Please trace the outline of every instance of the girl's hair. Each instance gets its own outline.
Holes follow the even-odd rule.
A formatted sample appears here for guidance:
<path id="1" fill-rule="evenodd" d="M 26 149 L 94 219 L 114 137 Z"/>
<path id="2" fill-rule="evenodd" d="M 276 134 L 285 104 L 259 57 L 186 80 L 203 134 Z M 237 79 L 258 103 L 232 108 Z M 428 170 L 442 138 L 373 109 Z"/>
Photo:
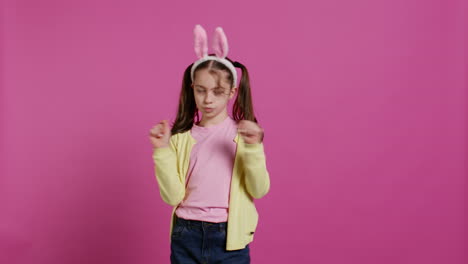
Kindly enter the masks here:
<path id="1" fill-rule="evenodd" d="M 180 95 L 177 116 L 175 121 L 171 130 L 172 135 L 190 130 L 195 122 L 199 122 L 200 120 L 192 86 L 191 73 L 192 62 L 186 69 L 183 76 L 182 87 Z M 239 85 L 236 98 L 233 107 L 233 119 L 237 121 L 240 120 L 248 120 L 258 122 L 254 115 L 251 93 L 250 86 L 249 75 L 246 67 L 242 64 L 238 62 L 233 62 L 227 57 L 226 57 L 234 66 L 242 70 L 242 76 Z M 198 70 L 204 69 L 208 69 L 210 73 L 219 73 L 220 70 L 227 73 L 227 80 L 231 85 L 231 90 L 233 77 L 231 71 L 222 63 L 213 60 L 209 60 L 202 63 L 195 69 L 194 76 Z M 220 81 L 218 77 L 218 84 Z"/>

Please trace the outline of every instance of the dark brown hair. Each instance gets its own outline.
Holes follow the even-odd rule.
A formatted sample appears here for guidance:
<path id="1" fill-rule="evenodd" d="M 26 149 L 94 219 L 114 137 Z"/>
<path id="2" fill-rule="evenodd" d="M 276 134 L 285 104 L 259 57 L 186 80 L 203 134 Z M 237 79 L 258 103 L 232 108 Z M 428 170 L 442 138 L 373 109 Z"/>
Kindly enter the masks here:
<path id="1" fill-rule="evenodd" d="M 171 130 L 172 135 L 190 130 L 195 122 L 199 122 L 200 120 L 192 86 L 191 75 L 192 62 L 185 70 L 183 75 L 182 88 L 180 93 L 178 110 L 176 119 Z M 236 98 L 233 107 L 233 119 L 237 121 L 242 120 L 248 120 L 257 122 L 254 113 L 250 85 L 249 75 L 246 67 L 242 64 L 238 62 L 234 62 L 226 57 L 234 66 L 241 69 L 242 75 L 240 80 Z M 207 69 L 213 73 L 217 73 L 217 71 L 223 71 L 227 73 L 226 78 L 229 83 L 231 83 L 231 89 L 233 88 L 232 83 L 233 77 L 231 71 L 223 64 L 217 61 L 209 60 L 198 65 L 194 73 L 194 77 L 198 70 Z"/>

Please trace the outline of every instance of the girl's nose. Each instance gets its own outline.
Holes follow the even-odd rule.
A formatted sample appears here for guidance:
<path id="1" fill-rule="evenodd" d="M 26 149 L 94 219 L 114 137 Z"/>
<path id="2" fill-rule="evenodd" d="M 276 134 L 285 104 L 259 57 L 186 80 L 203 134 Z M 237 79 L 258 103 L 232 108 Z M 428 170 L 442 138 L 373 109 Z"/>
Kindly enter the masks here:
<path id="1" fill-rule="evenodd" d="M 213 96 L 212 94 L 208 92 L 207 94 L 206 92 L 206 95 L 204 99 L 205 103 L 211 103 L 213 100 Z"/>

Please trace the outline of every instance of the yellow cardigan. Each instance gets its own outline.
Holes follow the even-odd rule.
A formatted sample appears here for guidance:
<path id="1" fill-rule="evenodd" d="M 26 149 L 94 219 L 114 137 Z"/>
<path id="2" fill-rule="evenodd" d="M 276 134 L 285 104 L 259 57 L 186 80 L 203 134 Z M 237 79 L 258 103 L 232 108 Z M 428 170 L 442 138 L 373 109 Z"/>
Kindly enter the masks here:
<path id="1" fill-rule="evenodd" d="M 266 165 L 263 143 L 251 144 L 246 144 L 238 133 L 235 140 L 237 147 L 232 176 L 230 190 L 228 218 L 226 250 L 237 250 L 243 248 L 253 240 L 258 221 L 258 214 L 253 199 L 257 199 L 262 197 L 269 192 L 270 184 L 270 180 Z M 192 147 L 196 142 L 188 131 L 170 136 L 170 146 L 163 148 L 156 148 L 153 153 L 153 158 L 155 165 L 155 173 L 162 199 L 168 204 L 173 206 L 170 228 L 171 235 L 175 219 L 175 211 L 180 202 L 185 198 L 185 185 Z"/>

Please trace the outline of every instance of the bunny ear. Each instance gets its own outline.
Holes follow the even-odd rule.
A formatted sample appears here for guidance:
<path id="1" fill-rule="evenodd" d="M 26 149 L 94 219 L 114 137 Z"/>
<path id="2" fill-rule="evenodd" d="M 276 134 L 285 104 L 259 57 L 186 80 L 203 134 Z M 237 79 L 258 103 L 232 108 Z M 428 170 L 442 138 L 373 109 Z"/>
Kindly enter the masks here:
<path id="1" fill-rule="evenodd" d="M 215 30 L 213 42 L 213 49 L 217 57 L 221 58 L 225 58 L 227 56 L 228 52 L 228 45 L 227 38 L 222 28 L 218 26 Z"/>
<path id="2" fill-rule="evenodd" d="M 207 34 L 205 30 L 201 25 L 197 24 L 194 29 L 194 46 L 195 52 L 198 58 L 202 58 L 208 54 L 208 47 Z"/>

